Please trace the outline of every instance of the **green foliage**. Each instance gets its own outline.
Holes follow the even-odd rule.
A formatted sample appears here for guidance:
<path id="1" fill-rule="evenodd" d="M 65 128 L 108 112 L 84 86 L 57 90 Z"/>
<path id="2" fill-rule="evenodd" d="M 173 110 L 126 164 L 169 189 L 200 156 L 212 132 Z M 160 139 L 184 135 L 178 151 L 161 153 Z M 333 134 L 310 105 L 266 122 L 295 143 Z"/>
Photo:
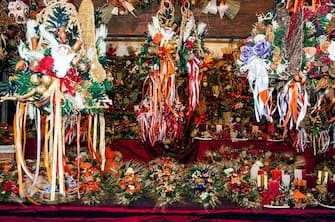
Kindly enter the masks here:
<path id="1" fill-rule="evenodd" d="M 62 116 L 70 116 L 72 112 L 72 109 L 73 105 L 71 100 L 64 100 L 64 102 L 62 104 Z"/>
<path id="2" fill-rule="evenodd" d="M 16 79 L 13 82 L 12 80 L 12 84 L 14 87 L 14 93 L 18 94 L 19 95 L 23 95 L 27 93 L 31 90 L 33 86 L 30 80 L 30 76 L 28 75 L 22 74 L 18 74 Z"/>
<path id="3" fill-rule="evenodd" d="M 92 82 L 91 86 L 88 89 L 88 91 L 91 95 L 94 100 L 98 100 L 98 99 L 103 97 L 105 92 L 105 89 L 103 85 L 97 82 Z"/>

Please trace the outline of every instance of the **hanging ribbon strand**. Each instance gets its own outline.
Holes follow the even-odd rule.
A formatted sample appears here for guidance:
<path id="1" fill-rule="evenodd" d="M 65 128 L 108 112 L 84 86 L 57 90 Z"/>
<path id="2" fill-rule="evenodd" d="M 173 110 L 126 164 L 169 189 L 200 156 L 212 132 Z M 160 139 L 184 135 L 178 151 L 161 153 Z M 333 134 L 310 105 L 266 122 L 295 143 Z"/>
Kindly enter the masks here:
<path id="1" fill-rule="evenodd" d="M 153 38 L 154 44 L 158 48 L 157 55 L 159 59 L 159 66 L 157 63 L 155 66 L 146 78 L 143 87 L 143 98 L 140 110 L 137 117 L 142 133 L 142 139 L 149 142 L 152 146 L 159 141 L 161 142 L 167 139 L 172 140 L 181 135 L 176 134 L 181 130 L 170 131 L 170 126 L 173 129 L 179 129 L 179 123 L 182 119 L 180 115 L 180 107 L 178 107 L 178 101 L 179 99 L 176 90 L 176 65 L 175 54 L 177 50 L 175 45 L 176 41 L 176 37 L 171 18 L 173 18 L 174 13 L 174 9 L 172 5 L 169 1 L 162 1 L 161 8 L 153 19 L 153 23 L 148 25 L 149 32 Z"/>
<path id="2" fill-rule="evenodd" d="M 302 86 L 300 82 L 293 80 L 289 80 L 283 88 L 278 94 L 277 99 L 277 106 L 280 118 L 279 121 L 284 127 L 289 127 L 291 130 L 295 126 L 296 129 L 298 129 L 302 121 L 305 117 L 307 112 L 307 108 L 309 105 L 309 101 L 308 94 L 306 89 L 302 89 Z"/>
<path id="3" fill-rule="evenodd" d="M 184 118 L 184 112 L 185 106 L 179 97 L 175 79 L 181 74 L 188 74 L 189 78 L 189 98 L 187 111 L 187 115 L 191 115 L 198 103 L 200 87 L 199 81 L 199 68 L 203 54 L 203 51 L 200 37 L 204 35 L 204 24 L 197 28 L 193 14 L 190 9 L 190 5 L 186 0 L 181 9 L 182 19 L 179 29 L 179 36 L 176 35 L 177 25 L 173 20 L 174 14 L 174 9 L 170 1 L 165 0 L 161 2 L 160 9 L 152 19 L 152 23 L 148 24 L 148 46 L 156 53 L 157 57 L 147 54 L 145 60 L 150 64 L 146 68 L 147 73 L 143 85 L 142 101 L 140 105 L 140 110 L 137 114 L 137 118 L 141 131 L 141 136 L 143 141 L 148 141 L 152 147 L 158 142 L 169 142 L 181 137 Z M 144 48 L 142 52 L 147 52 Z"/>

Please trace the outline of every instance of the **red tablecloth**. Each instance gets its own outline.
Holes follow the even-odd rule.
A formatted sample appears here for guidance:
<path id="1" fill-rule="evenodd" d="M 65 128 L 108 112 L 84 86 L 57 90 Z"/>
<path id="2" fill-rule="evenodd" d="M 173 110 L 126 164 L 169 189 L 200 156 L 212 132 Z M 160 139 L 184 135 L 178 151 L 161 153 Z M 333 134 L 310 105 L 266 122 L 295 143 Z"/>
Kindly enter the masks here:
<path id="1" fill-rule="evenodd" d="M 0 205 L 0 221 L 18 221 L 22 222 L 33 221 L 105 221 L 127 221 L 131 222 L 150 221 L 198 221 L 287 221 L 334 221 L 335 211 L 331 209 L 317 208 L 301 210 L 299 209 L 263 209 L 259 210 L 241 209 L 224 209 L 206 210 L 197 208 L 187 207 L 169 208 L 165 210 L 161 210 L 150 207 L 128 206 L 130 207 L 102 206 L 59 206 L 34 206 L 12 205 Z"/>
<path id="2" fill-rule="evenodd" d="M 306 160 L 307 165 L 306 167 L 307 171 L 313 171 L 315 163 L 315 159 L 311 151 L 306 149 L 304 153 L 297 153 L 295 149 L 287 143 L 279 142 L 272 142 L 257 140 L 238 141 L 234 142 L 230 140 L 198 140 L 196 139 L 185 152 L 181 153 L 178 158 L 181 162 L 190 163 L 198 161 L 204 161 L 206 157 L 206 152 L 210 150 L 215 150 L 219 149 L 222 145 L 228 146 L 234 149 L 251 147 L 252 146 L 257 149 L 268 150 L 274 152 L 292 152 L 297 155 L 304 155 Z M 130 159 L 142 161 L 146 162 L 155 158 L 162 155 L 162 151 L 158 149 L 150 147 L 139 140 L 135 139 L 120 139 L 112 141 L 111 147 L 113 150 L 117 150 L 121 152 L 125 160 L 130 160 Z"/>

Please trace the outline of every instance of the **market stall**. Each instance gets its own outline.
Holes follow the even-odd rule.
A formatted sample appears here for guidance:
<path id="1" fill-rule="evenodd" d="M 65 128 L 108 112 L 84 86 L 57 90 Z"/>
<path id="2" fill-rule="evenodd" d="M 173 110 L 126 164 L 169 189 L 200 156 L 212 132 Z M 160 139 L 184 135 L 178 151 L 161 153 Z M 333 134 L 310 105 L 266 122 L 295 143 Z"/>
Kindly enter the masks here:
<path id="1" fill-rule="evenodd" d="M 85 217 L 92 219 L 115 219 L 152 220 L 163 217 L 167 220 L 265 219 L 270 220 L 279 216 L 296 220 L 301 213 L 309 220 L 331 218 L 335 207 L 334 106 L 335 4 L 331 1 L 217 1 L 106 1 L 23 1 L 1 1 L 6 7 L 1 32 L 1 71 L 6 78 L 0 82 L 0 102 L 10 103 L 1 109 L 8 119 L 0 124 L 0 199 L 3 218 L 12 219 L 19 217 L 53 220 L 59 212 L 65 220 L 79 220 Z"/>

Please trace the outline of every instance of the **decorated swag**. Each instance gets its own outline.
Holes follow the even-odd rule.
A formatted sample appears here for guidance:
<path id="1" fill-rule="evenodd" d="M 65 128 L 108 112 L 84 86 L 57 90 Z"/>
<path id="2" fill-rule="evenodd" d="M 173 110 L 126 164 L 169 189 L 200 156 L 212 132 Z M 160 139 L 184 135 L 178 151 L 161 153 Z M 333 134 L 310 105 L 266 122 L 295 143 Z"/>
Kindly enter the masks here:
<path id="1" fill-rule="evenodd" d="M 190 117 L 198 102 L 200 87 L 199 67 L 204 54 L 204 49 L 202 41 L 205 25 L 202 23 L 197 27 L 188 1 L 181 8 L 182 17 L 180 25 L 174 20 L 174 9 L 172 5 L 169 1 L 162 1 L 161 7 L 156 16 L 153 17 L 152 23 L 148 25 L 148 37 L 141 50 L 137 64 L 137 70 L 139 74 L 145 78 L 143 86 L 142 101 L 140 105 L 140 110 L 137 116 L 141 131 L 142 139 L 149 142 L 152 146 L 157 142 L 161 142 L 172 141 L 182 136 L 182 129 L 184 118 L 185 101 L 178 94 L 177 78 L 182 75 L 188 75 L 188 81 L 189 97 L 187 109 L 187 115 Z"/>
<path id="2" fill-rule="evenodd" d="M 314 1 L 310 7 L 302 1 L 294 1 L 294 6 L 283 4 L 277 6 L 275 12 L 258 16 L 258 21 L 254 26 L 251 36 L 246 39 L 246 43 L 241 49 L 240 63 L 242 72 L 246 72 L 254 97 L 255 113 L 257 121 L 264 117 L 271 122 L 274 118 L 278 118 L 277 122 L 285 129 L 284 136 L 291 130 L 295 130 L 296 134 L 294 144 L 297 149 L 303 151 L 310 141 L 315 153 L 330 150 L 333 138 L 334 123 L 333 102 L 334 51 L 333 47 L 334 43 L 334 4 L 329 0 L 324 1 Z"/>
<path id="3" fill-rule="evenodd" d="M 106 90 L 110 87 L 105 70 L 99 62 L 99 56 L 104 56 L 105 50 L 105 44 L 102 40 L 107 36 L 107 31 L 103 25 L 96 31 L 95 27 L 93 3 L 89 0 L 83 0 L 78 14 L 74 5 L 65 1 L 48 1 L 45 8 L 40 11 L 35 18 L 30 18 L 27 22 L 26 42 L 21 41 L 18 50 L 21 60 L 16 63 L 15 71 L 9 78 L 7 89 L 2 91 L 4 95 L 0 100 L 18 100 L 14 122 L 14 136 L 18 174 L 19 192 L 21 196 L 25 196 L 33 201 L 28 191 L 30 186 L 42 193 L 49 193 L 46 199 L 53 201 L 58 200 L 58 195 L 67 196 L 66 181 L 72 176 L 67 163 L 67 150 L 65 144 L 77 139 L 77 151 L 78 157 L 80 152 L 80 131 L 81 113 L 88 114 L 88 147 L 93 158 L 97 158 L 103 170 L 105 158 L 104 118 L 102 110 L 110 100 L 105 94 Z M 26 132 L 26 123 L 28 118 L 34 120 L 36 124 L 37 140 L 37 156 L 35 172 L 31 172 L 31 169 L 27 167 L 23 152 L 25 144 Z M 43 187 L 34 187 L 42 177 L 45 182 Z M 40 175 L 40 165 L 45 166 L 46 174 Z M 77 162 L 79 174 L 79 156 Z M 45 145 L 42 149 L 42 139 Z M 98 132 L 98 123 L 101 127 Z M 41 153 L 44 153 L 41 161 Z"/>

